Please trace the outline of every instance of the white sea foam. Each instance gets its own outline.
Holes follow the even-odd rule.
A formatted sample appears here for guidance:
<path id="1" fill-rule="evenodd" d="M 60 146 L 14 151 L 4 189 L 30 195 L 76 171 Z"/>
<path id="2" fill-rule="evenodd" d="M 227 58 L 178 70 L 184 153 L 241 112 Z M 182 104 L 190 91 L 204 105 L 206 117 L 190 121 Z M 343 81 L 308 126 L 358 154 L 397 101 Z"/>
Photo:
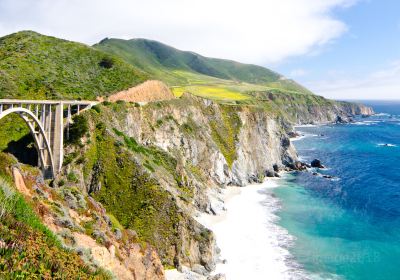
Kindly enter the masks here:
<path id="1" fill-rule="evenodd" d="M 390 114 L 384 113 L 376 113 L 378 114 L 374 114 L 374 116 L 392 116 Z"/>
<path id="2" fill-rule="evenodd" d="M 310 160 L 311 157 L 309 156 L 299 155 L 298 160 L 302 162 L 304 162 Z"/>
<path id="3" fill-rule="evenodd" d="M 297 141 L 310 137 L 318 137 L 321 135 L 306 133 L 307 132 L 297 131 L 296 132 L 301 135 L 300 136 L 293 138 L 290 139 L 292 142 Z"/>
<path id="4" fill-rule="evenodd" d="M 306 124 L 302 125 L 296 125 L 294 126 L 295 128 L 300 127 L 298 128 L 305 127 L 316 127 L 319 125 L 311 124 Z"/>
<path id="5" fill-rule="evenodd" d="M 220 217 L 203 214 L 198 220 L 215 233 L 218 246 L 221 250 L 221 260 L 227 260 L 225 264 L 221 262 L 217 266 L 215 273 L 224 273 L 228 280 L 237 280 L 250 279 L 254 280 L 277 279 L 309 279 L 306 274 L 294 260 L 288 249 L 294 243 L 294 238 L 288 234 L 287 230 L 277 225 L 278 217 L 275 213 L 280 207 L 280 200 L 272 195 L 271 188 L 278 186 L 275 181 L 270 180 L 260 185 L 253 185 L 242 188 L 231 187 L 224 191 L 227 211 Z"/>
<path id="6" fill-rule="evenodd" d="M 379 143 L 378 146 L 383 147 L 397 147 L 397 145 L 388 143 Z"/>
<path id="7" fill-rule="evenodd" d="M 372 123 L 362 122 L 355 122 L 350 124 L 355 125 L 359 125 L 370 126 L 371 124 Z"/>
<path id="8" fill-rule="evenodd" d="M 300 136 L 299 136 L 295 138 L 291 138 L 289 139 L 293 142 L 301 140 L 307 137 L 307 135 L 302 135 Z"/>

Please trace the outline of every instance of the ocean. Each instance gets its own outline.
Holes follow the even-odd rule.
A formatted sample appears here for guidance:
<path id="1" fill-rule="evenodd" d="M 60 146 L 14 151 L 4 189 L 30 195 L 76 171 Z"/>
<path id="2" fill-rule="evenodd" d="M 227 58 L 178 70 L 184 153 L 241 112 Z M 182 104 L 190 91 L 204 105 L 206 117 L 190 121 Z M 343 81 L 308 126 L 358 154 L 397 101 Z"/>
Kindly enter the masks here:
<path id="1" fill-rule="evenodd" d="M 287 262 L 295 263 L 310 279 L 372 279 L 381 280 L 400 279 L 400 102 L 377 102 L 363 102 L 373 107 L 378 115 L 367 118 L 357 118 L 355 123 L 350 124 L 301 127 L 296 128 L 305 137 L 293 142 L 302 161 L 309 162 L 314 159 L 320 159 L 327 168 L 308 172 L 291 173 L 279 181 L 279 186 L 270 190 L 270 195 L 279 200 L 279 206 L 274 213 L 278 218 L 275 223 L 286 231 L 293 239 L 285 246 L 292 256 Z M 325 178 L 321 175 L 328 175 L 333 178 Z"/>

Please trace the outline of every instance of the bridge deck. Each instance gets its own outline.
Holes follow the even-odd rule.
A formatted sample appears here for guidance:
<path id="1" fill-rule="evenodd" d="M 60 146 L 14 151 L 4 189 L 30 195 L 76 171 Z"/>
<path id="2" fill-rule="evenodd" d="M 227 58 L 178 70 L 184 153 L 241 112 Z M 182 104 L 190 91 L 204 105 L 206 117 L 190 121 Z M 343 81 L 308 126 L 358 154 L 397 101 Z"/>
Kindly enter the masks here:
<path id="1" fill-rule="evenodd" d="M 62 103 L 65 105 L 92 105 L 92 106 L 97 104 L 100 102 L 95 101 L 75 100 L 28 100 L 8 99 L 0 99 L 0 104 L 37 104 L 56 105 Z"/>

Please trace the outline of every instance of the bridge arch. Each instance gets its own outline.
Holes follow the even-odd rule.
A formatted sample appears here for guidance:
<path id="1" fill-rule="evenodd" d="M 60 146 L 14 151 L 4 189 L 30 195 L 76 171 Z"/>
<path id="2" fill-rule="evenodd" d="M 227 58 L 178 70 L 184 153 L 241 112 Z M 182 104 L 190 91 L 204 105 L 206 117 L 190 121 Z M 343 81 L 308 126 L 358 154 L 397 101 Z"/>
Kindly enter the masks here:
<path id="1" fill-rule="evenodd" d="M 27 124 L 31 134 L 33 137 L 35 146 L 38 152 L 40 165 L 45 176 L 46 177 L 53 177 L 55 173 L 55 167 L 54 162 L 53 155 L 49 141 L 44 128 L 42 124 L 35 114 L 29 110 L 25 108 L 21 107 L 15 107 L 4 110 L 0 114 L 0 120 L 6 116 L 11 114 L 15 114 L 20 116 L 25 122 Z"/>
<path id="2" fill-rule="evenodd" d="M 67 100 L 24 100 L 0 99 L 0 119 L 10 114 L 18 114 L 25 122 L 28 126 L 31 133 L 33 135 L 35 147 L 39 155 L 39 164 L 42 169 L 44 177 L 52 179 L 61 171 L 64 157 L 63 143 L 64 139 L 64 128 L 69 126 L 71 115 L 79 113 L 90 108 L 98 103 L 97 101 Z"/>

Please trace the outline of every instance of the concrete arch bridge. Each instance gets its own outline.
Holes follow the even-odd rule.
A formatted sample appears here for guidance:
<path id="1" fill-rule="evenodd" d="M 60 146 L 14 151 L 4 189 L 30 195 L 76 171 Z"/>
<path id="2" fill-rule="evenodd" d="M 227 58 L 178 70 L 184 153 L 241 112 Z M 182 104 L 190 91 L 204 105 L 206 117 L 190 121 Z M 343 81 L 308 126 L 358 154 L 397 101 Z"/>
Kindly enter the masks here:
<path id="1" fill-rule="evenodd" d="M 64 129 L 71 121 L 72 114 L 78 114 L 82 111 L 90 108 L 98 102 L 88 101 L 73 101 L 65 100 L 61 101 L 41 100 L 22 100 L 0 99 L 0 119 L 11 114 L 19 115 L 25 122 L 28 126 L 33 137 L 35 146 L 39 156 L 39 166 L 42 170 L 43 174 L 45 178 L 53 178 L 61 169 L 63 162 L 64 154 L 63 149 Z"/>

